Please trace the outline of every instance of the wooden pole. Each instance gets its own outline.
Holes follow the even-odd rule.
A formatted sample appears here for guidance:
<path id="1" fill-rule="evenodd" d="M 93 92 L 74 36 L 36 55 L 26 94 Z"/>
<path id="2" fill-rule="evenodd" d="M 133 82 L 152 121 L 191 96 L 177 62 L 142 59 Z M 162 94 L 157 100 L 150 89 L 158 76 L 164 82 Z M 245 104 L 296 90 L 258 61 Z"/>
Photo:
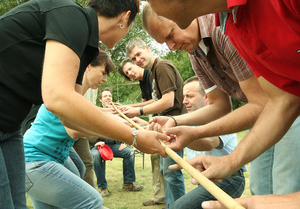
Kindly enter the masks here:
<path id="1" fill-rule="evenodd" d="M 162 142 L 161 143 L 161 144 L 166 153 L 179 165 L 185 170 L 195 179 L 211 194 L 226 207 L 229 209 L 246 209 L 238 203 L 230 196 L 221 189 L 214 183 L 208 179 L 201 173 L 188 163 L 184 160 L 175 152 L 168 147 Z M 112 103 L 113 106 L 116 111 L 126 120 L 133 125 L 136 129 L 140 130 L 144 130 L 143 128 L 130 119 L 125 115 Z"/>

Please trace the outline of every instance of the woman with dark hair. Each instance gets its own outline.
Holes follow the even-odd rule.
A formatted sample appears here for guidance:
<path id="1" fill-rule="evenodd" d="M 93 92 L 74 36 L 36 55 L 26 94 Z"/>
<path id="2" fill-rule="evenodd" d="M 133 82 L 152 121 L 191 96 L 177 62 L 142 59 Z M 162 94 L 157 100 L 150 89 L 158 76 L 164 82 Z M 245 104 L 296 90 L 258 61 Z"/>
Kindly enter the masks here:
<path id="1" fill-rule="evenodd" d="M 0 208 L 26 208 L 24 173 L 25 168 L 22 136 L 20 132 L 20 125 L 30 110 L 33 104 L 45 104 L 46 109 L 52 112 L 62 120 L 64 124 L 74 129 L 94 135 L 104 136 L 131 144 L 134 140 L 133 132 L 131 128 L 115 120 L 101 111 L 81 95 L 81 84 L 83 75 L 87 66 L 98 54 L 98 44 L 101 40 L 106 47 L 111 48 L 126 35 L 136 15 L 139 11 L 139 0 L 91 0 L 85 8 L 71 0 L 58 1 L 54 0 L 31 0 L 13 9 L 0 17 L 0 139 Z M 151 153 L 159 151 L 162 155 L 166 155 L 157 139 L 167 136 L 148 131 L 139 131 L 137 138 L 137 148 L 144 152 Z"/>

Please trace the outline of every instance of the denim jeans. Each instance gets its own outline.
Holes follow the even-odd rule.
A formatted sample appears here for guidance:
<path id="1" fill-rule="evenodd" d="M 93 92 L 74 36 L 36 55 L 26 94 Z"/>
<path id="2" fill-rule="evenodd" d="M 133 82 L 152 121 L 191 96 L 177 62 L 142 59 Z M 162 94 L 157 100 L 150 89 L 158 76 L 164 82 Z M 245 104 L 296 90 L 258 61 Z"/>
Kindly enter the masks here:
<path id="1" fill-rule="evenodd" d="M 27 208 L 26 204 L 25 187 L 25 165 L 24 152 L 23 139 L 20 130 L 12 133 L 5 133 L 0 131 L 0 208 L 11 209 L 19 208 L 17 209 Z"/>
<path id="2" fill-rule="evenodd" d="M 70 171 L 78 176 L 83 179 L 86 170 L 85 166 L 83 162 L 77 153 L 74 148 L 71 148 L 69 152 L 69 156 L 66 161 L 64 165 Z M 73 169 L 74 167 L 75 165 L 75 169 Z"/>
<path id="3" fill-rule="evenodd" d="M 185 195 L 185 189 L 184 178 L 183 174 L 181 170 L 171 171 L 168 167 L 173 164 L 177 164 L 176 163 L 171 157 L 168 156 L 165 158 L 160 157 L 161 171 L 162 174 L 165 180 L 165 202 L 167 206 L 167 208 L 171 208 L 172 204 L 178 199 L 184 195 Z M 179 155 L 182 159 L 183 155 L 183 150 L 180 151 L 176 153 Z"/>
<path id="4" fill-rule="evenodd" d="M 288 131 L 280 141 L 264 153 L 250 163 L 250 190 L 253 195 L 281 194 L 286 194 L 295 192 L 300 191 L 300 160 L 299 156 L 300 146 L 300 142 L 299 138 L 300 134 L 300 116 L 294 122 Z"/>
<path id="5" fill-rule="evenodd" d="M 202 209 L 201 204 L 205 201 L 212 200 L 216 200 L 216 198 L 209 193 L 205 188 L 200 185 L 199 186 L 185 195 L 180 198 L 172 205 L 172 209 Z M 226 179 L 223 179 L 222 183 L 216 183 L 216 185 L 229 195 L 234 198 L 237 198 L 241 196 L 244 190 L 245 184 L 245 179 L 242 171 L 240 169 L 239 171 L 235 173 L 230 177 Z"/>
<path id="6" fill-rule="evenodd" d="M 134 156 L 135 155 L 131 154 L 131 150 L 130 148 L 126 148 L 121 151 L 119 151 L 120 144 L 107 144 L 112 150 L 115 158 L 116 157 L 123 158 L 123 183 L 132 183 L 136 181 L 134 166 Z M 95 172 L 97 179 L 97 184 L 99 189 L 103 189 L 107 188 L 107 182 L 105 176 L 105 160 L 102 159 L 100 155 L 97 147 L 93 147 L 91 151 L 94 159 L 94 166 Z"/>
<path id="7" fill-rule="evenodd" d="M 103 204 L 103 199 L 99 192 L 79 177 L 71 172 L 62 165 L 53 161 L 31 161 L 26 163 L 26 189 L 27 193 L 31 200 L 35 209 L 51 209 L 55 208 L 78 209 L 94 209 L 98 208 L 101 209 Z"/>

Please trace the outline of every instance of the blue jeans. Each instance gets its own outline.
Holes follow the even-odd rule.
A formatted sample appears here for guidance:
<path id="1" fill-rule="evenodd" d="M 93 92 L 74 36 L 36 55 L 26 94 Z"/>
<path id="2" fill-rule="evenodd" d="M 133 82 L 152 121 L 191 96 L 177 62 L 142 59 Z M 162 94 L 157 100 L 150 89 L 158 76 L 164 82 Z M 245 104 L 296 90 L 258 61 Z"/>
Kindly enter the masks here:
<path id="1" fill-rule="evenodd" d="M 116 157 L 123 158 L 123 180 L 124 184 L 128 183 L 132 183 L 136 181 L 134 166 L 134 156 L 135 155 L 131 154 L 131 150 L 130 148 L 126 148 L 121 151 L 119 151 L 120 144 L 107 144 L 112 150 L 115 158 Z M 95 172 L 97 179 L 97 184 L 99 189 L 103 189 L 107 188 L 107 182 L 105 176 L 105 160 L 102 159 L 100 155 L 97 147 L 93 147 L 91 151 L 94 159 L 94 166 Z"/>
<path id="2" fill-rule="evenodd" d="M 84 176 L 86 171 L 86 168 L 83 162 L 73 147 L 69 151 L 69 156 L 66 161 L 64 165 L 70 171 L 83 179 Z M 74 167 L 75 165 L 75 169 L 73 169 Z"/>
<path id="3" fill-rule="evenodd" d="M 177 164 L 176 163 L 171 157 L 168 156 L 165 158 L 160 157 L 160 161 L 161 167 L 160 169 L 163 176 L 165 180 L 165 202 L 167 206 L 167 208 L 171 208 L 172 204 L 178 199 L 184 195 L 185 195 L 185 189 L 184 178 L 183 174 L 181 170 L 171 171 L 168 167 L 173 164 Z M 179 155 L 182 159 L 183 155 L 183 150 L 180 151 L 176 153 Z"/>
<path id="4" fill-rule="evenodd" d="M 95 208 L 102 209 L 103 201 L 102 197 L 96 189 L 91 186 L 79 177 L 71 172 L 62 165 L 53 161 L 31 161 L 26 163 L 26 189 L 27 193 L 31 200 L 35 209 L 51 209 L 55 208 L 78 209 L 97 209 Z"/>
<path id="5" fill-rule="evenodd" d="M 25 165 L 24 152 L 23 139 L 20 130 L 12 133 L 5 133 L 0 130 L 0 208 L 10 209 L 19 208 L 17 209 L 27 208 L 26 204 L 25 187 Z"/>
<path id="6" fill-rule="evenodd" d="M 210 200 L 216 200 L 216 198 L 209 193 L 205 188 L 200 185 L 199 186 L 185 195 L 180 198 L 172 205 L 172 209 L 202 209 L 202 205 L 201 207 L 202 202 Z M 239 171 L 235 173 L 230 177 L 226 179 L 223 179 L 222 183 L 216 183 L 216 185 L 229 195 L 234 198 L 237 198 L 241 196 L 244 190 L 245 184 L 245 179 L 242 171 L 240 169 Z"/>
<path id="7" fill-rule="evenodd" d="M 300 134 L 300 117 L 298 117 L 291 126 L 289 130 L 279 142 L 272 147 L 250 163 L 250 190 L 253 195 L 281 194 L 286 194 L 295 192 L 300 191 L 300 160 L 299 156 L 300 146 L 300 142 L 299 138 Z"/>

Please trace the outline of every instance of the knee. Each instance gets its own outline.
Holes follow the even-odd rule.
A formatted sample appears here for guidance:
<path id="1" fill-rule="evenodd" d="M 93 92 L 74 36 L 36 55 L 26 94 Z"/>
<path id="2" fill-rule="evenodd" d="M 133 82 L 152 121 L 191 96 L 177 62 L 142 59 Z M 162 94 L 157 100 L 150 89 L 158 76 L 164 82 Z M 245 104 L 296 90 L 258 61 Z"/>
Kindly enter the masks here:
<path id="1" fill-rule="evenodd" d="M 91 197 L 91 200 L 88 202 L 90 203 L 88 207 L 86 208 L 95 209 L 99 209 L 97 208 L 101 209 L 103 205 L 103 201 L 102 196 L 98 193 L 100 195 L 93 196 L 93 200 Z"/>
<path id="2" fill-rule="evenodd" d="M 98 151 L 93 149 L 92 151 L 93 161 L 95 162 L 99 162 L 101 159 L 101 157 Z"/>

